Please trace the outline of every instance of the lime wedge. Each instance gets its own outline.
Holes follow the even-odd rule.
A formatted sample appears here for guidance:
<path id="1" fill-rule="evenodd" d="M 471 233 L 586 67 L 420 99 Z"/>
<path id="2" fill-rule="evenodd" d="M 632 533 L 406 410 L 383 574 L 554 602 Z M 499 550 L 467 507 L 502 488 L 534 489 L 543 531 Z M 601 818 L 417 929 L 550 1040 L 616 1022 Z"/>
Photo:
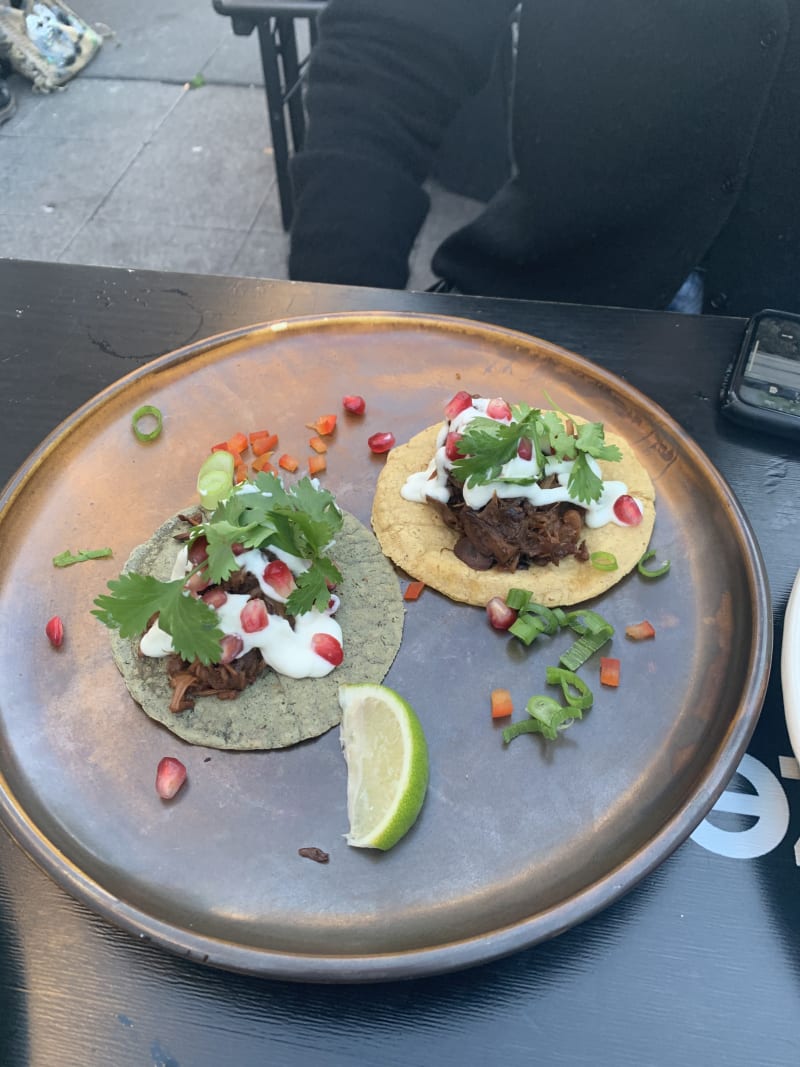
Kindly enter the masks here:
<path id="1" fill-rule="evenodd" d="M 372 684 L 344 684 L 339 687 L 339 701 L 342 712 L 340 737 L 348 771 L 347 806 L 350 830 L 345 838 L 350 846 L 388 850 L 404 836 L 417 819 L 426 793 L 429 770 L 427 745 L 419 719 L 409 704 L 391 688 Z"/>

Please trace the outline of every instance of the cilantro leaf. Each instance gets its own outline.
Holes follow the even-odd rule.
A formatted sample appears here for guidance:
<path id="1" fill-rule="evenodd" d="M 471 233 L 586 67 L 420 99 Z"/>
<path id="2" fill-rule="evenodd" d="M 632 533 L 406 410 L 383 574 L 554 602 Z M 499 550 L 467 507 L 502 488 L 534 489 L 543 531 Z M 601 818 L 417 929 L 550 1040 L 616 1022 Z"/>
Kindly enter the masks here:
<path id="1" fill-rule="evenodd" d="M 336 584 L 342 580 L 342 575 L 331 561 L 323 558 L 319 560 L 317 566 L 299 574 L 296 579 L 296 586 L 287 600 L 286 608 L 293 615 L 303 614 L 315 607 L 320 611 L 324 611 L 327 606 L 331 596 L 327 581 Z"/>
<path id="2" fill-rule="evenodd" d="M 96 549 L 78 550 L 78 552 L 73 554 L 69 549 L 53 557 L 52 562 L 54 566 L 62 568 L 93 559 L 107 558 L 112 556 L 112 548 Z"/>
<path id="3" fill-rule="evenodd" d="M 605 443 L 603 423 L 582 423 L 577 428 L 576 447 L 580 451 L 598 459 L 617 462 L 621 460 L 622 456 L 620 449 L 615 445 Z"/>
<path id="4" fill-rule="evenodd" d="M 144 632 L 152 615 L 158 614 L 160 627 L 171 636 L 176 651 L 189 663 L 196 658 L 206 665 L 215 662 L 220 658 L 220 645 L 223 635 L 217 624 L 217 616 L 213 609 L 200 600 L 186 594 L 184 590 L 185 578 L 164 582 L 149 576 L 128 572 L 107 583 L 111 593 L 98 596 L 94 602 L 96 609 L 91 613 L 110 628 L 119 630 L 121 637 L 134 637 Z"/>
<path id="5" fill-rule="evenodd" d="M 582 502 L 589 503 L 598 500 L 602 493 L 602 480 L 591 467 L 585 453 L 579 453 L 575 459 L 569 475 L 568 490 L 573 499 Z"/>
<path id="6" fill-rule="evenodd" d="M 453 474 L 468 486 L 487 484 L 499 476 L 502 466 L 516 455 L 519 441 L 523 434 L 522 428 L 527 420 L 520 423 L 504 423 L 478 415 L 468 423 L 458 443 L 458 447 L 462 457 L 453 462 Z"/>

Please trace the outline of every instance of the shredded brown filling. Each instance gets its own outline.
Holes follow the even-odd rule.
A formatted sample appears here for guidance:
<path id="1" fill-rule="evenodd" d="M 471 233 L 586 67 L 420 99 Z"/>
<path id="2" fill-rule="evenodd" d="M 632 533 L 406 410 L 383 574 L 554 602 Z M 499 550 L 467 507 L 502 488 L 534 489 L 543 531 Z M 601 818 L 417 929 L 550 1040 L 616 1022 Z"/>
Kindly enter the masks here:
<path id="1" fill-rule="evenodd" d="M 494 495 L 483 509 L 475 511 L 465 505 L 460 484 L 448 478 L 450 500 L 447 505 L 432 501 L 448 526 L 460 535 L 454 549 L 455 555 L 474 570 L 486 570 L 495 567 L 514 573 L 519 567 L 542 566 L 573 556 L 581 562 L 588 561 L 588 550 L 582 537 L 584 509 L 572 503 L 561 503 L 545 506 L 535 506 L 525 498 L 501 499 Z"/>

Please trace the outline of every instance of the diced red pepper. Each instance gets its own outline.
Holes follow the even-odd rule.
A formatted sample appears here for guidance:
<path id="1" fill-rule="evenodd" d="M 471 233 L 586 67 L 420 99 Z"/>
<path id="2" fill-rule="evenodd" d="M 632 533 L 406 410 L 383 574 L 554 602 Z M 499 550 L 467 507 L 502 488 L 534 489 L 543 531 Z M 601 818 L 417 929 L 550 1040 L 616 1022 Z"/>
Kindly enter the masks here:
<path id="1" fill-rule="evenodd" d="M 296 458 L 289 454 L 284 454 L 279 457 L 278 463 L 281 468 L 290 472 L 294 472 L 298 469 L 299 464 Z"/>
<path id="2" fill-rule="evenodd" d="M 248 480 L 248 469 L 246 463 L 239 460 L 235 463 L 234 474 L 234 480 L 235 484 L 240 484 Z"/>
<path id="3" fill-rule="evenodd" d="M 326 460 L 324 456 L 320 455 L 315 455 L 308 458 L 308 467 L 310 476 L 314 476 L 326 470 Z"/>
<path id="4" fill-rule="evenodd" d="M 258 457 L 268 452 L 274 451 L 278 445 L 278 434 L 271 434 L 266 431 L 261 431 L 250 435 L 250 446 L 254 455 Z"/>
<path id="5" fill-rule="evenodd" d="M 616 687 L 619 685 L 620 677 L 620 660 L 616 658 L 606 657 L 601 657 L 600 664 L 600 683 L 605 686 Z"/>
<path id="6" fill-rule="evenodd" d="M 273 472 L 276 470 L 270 461 L 273 454 L 272 450 L 262 454 L 258 454 L 251 464 L 253 470 L 257 472 Z"/>
<path id="7" fill-rule="evenodd" d="M 316 452 L 320 454 L 327 452 L 328 448 L 327 444 L 319 436 L 315 436 L 309 439 L 309 446 Z"/>
<path id="8" fill-rule="evenodd" d="M 237 432 L 227 441 L 228 450 L 235 454 L 242 454 L 248 449 L 248 438 L 243 432 Z"/>
<path id="9" fill-rule="evenodd" d="M 404 601 L 414 601 L 418 599 L 425 587 L 425 583 L 421 581 L 412 581 L 406 588 L 403 595 Z"/>
<path id="10" fill-rule="evenodd" d="M 633 640 L 638 641 L 654 638 L 656 632 L 650 621 L 644 620 L 642 622 L 626 627 L 626 636 Z"/>
<path id="11" fill-rule="evenodd" d="M 337 421 L 337 414 L 327 414 L 319 417 L 314 423 L 308 424 L 308 428 L 314 429 L 320 436 L 326 436 L 332 434 L 335 428 Z"/>
<path id="12" fill-rule="evenodd" d="M 493 719 L 508 717 L 513 714 L 513 703 L 509 689 L 498 688 L 491 691 L 491 715 Z"/>
<path id="13" fill-rule="evenodd" d="M 227 441 L 216 444 L 211 447 L 211 453 L 221 451 L 232 452 Z"/>

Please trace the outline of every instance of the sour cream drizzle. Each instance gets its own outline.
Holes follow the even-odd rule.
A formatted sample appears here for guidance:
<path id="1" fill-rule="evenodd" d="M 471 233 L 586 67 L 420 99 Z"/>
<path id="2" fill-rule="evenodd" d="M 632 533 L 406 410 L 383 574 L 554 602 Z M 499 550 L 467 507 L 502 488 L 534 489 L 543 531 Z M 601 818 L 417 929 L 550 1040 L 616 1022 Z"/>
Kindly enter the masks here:
<path id="1" fill-rule="evenodd" d="M 335 666 L 312 650 L 312 639 L 315 634 L 328 634 L 342 644 L 342 629 L 329 613 L 315 610 L 294 617 L 294 628 L 287 618 L 272 614 L 268 615 L 268 624 L 263 630 L 247 633 L 241 625 L 241 613 L 250 598 L 246 594 L 228 594 L 225 604 L 216 609 L 219 627 L 224 635 L 235 635 L 242 639 L 243 647 L 237 659 L 257 647 L 265 661 L 276 673 L 292 678 L 317 678 L 327 676 Z M 240 567 L 256 577 L 263 592 L 274 601 L 285 604 L 286 599 L 264 580 L 264 570 L 271 559 L 281 559 L 296 576 L 310 567 L 308 561 L 271 547 L 267 550 L 254 549 L 237 556 Z M 157 620 L 142 637 L 140 647 L 142 654 L 149 657 L 164 657 L 175 651 L 171 636 L 160 628 Z M 177 554 L 171 577 L 174 581 L 189 571 L 187 549 L 184 545 Z"/>
<path id="2" fill-rule="evenodd" d="M 562 461 L 554 457 L 545 461 L 543 469 L 539 467 L 534 454 L 530 460 L 516 456 L 502 467 L 499 478 L 484 485 L 463 486 L 463 497 L 467 506 L 475 511 L 483 508 L 495 495 L 499 498 L 525 498 L 535 506 L 543 506 L 563 502 L 572 502 L 585 510 L 584 521 L 589 528 L 596 528 L 610 523 L 625 526 L 614 514 L 614 502 L 628 492 L 626 484 L 620 481 L 604 481 L 599 499 L 588 504 L 569 495 L 568 484 L 573 461 Z M 490 402 L 487 398 L 475 398 L 471 406 L 463 410 L 449 422 L 444 422 L 437 437 L 436 452 L 425 470 L 411 474 L 399 492 L 407 501 L 423 503 L 431 499 L 447 504 L 451 496 L 446 483 L 454 463 L 447 457 L 445 447 L 448 433 L 463 433 L 469 422 L 477 416 L 488 418 L 487 409 Z M 560 484 L 545 490 L 534 481 L 530 484 L 524 485 L 502 479 L 541 479 L 553 473 Z M 595 473 L 601 477 L 600 467 L 590 456 L 588 462 Z M 494 419 L 509 425 L 511 419 Z M 637 507 L 642 510 L 641 502 L 636 500 Z"/>

